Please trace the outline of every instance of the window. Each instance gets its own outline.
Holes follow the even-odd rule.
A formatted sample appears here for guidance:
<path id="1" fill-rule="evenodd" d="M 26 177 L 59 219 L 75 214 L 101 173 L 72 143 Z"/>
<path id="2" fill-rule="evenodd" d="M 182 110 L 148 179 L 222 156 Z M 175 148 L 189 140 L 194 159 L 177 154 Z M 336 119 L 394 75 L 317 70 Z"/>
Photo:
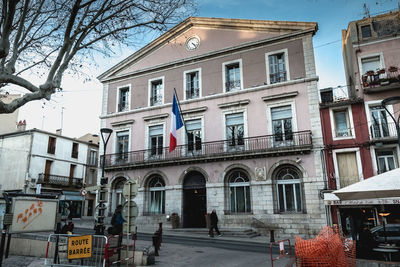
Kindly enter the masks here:
<path id="1" fill-rule="evenodd" d="M 239 90 L 242 88 L 241 73 L 241 60 L 238 61 L 225 63 L 223 64 L 224 68 L 223 70 L 224 72 L 224 88 L 226 92 L 229 92 Z"/>
<path id="2" fill-rule="evenodd" d="M 152 214 L 164 214 L 165 212 L 165 184 L 163 180 L 159 176 L 155 176 L 150 180 L 149 185 L 149 213 Z"/>
<path id="3" fill-rule="evenodd" d="M 186 126 L 187 136 L 188 152 L 197 152 L 201 151 L 202 147 L 201 123 L 201 121 L 199 118 L 198 120 L 192 120 L 185 122 Z"/>
<path id="4" fill-rule="evenodd" d="M 349 117 L 348 109 L 347 108 L 344 110 L 337 110 L 333 111 L 334 124 L 335 128 L 335 137 L 345 137 L 352 136 L 352 134 Z"/>
<path id="5" fill-rule="evenodd" d="M 185 94 L 186 92 L 186 99 L 190 99 L 199 98 L 200 96 L 200 76 L 199 71 L 193 71 L 191 72 L 185 73 L 186 89 Z"/>
<path id="6" fill-rule="evenodd" d="M 150 126 L 149 129 L 149 136 L 150 154 L 151 156 L 162 155 L 163 153 L 163 125 L 158 125 L 156 126 Z"/>
<path id="7" fill-rule="evenodd" d="M 289 141 L 293 140 L 292 129 L 292 110 L 291 105 L 287 105 L 289 106 L 275 107 L 277 108 L 271 108 L 271 115 L 272 123 L 274 138 L 275 141 Z"/>
<path id="8" fill-rule="evenodd" d="M 362 58 L 361 60 L 362 74 L 366 74 L 366 72 L 370 71 L 374 71 L 374 72 L 382 68 L 382 67 L 380 59 L 380 55 L 366 58 Z"/>
<path id="9" fill-rule="evenodd" d="M 74 158 L 78 158 L 78 151 L 79 145 L 78 143 L 74 143 L 72 144 L 72 148 L 71 157 Z"/>
<path id="10" fill-rule="evenodd" d="M 94 166 L 98 165 L 97 164 L 97 151 L 93 150 L 90 151 L 89 160 L 89 165 Z"/>
<path id="11" fill-rule="evenodd" d="M 342 188 L 344 187 L 360 181 L 360 176 L 358 164 L 359 160 L 357 159 L 360 155 L 357 155 L 358 151 L 352 151 L 350 152 L 346 152 L 336 153 L 336 165 L 335 172 L 338 174 L 339 178 L 339 183 L 338 188 Z"/>
<path id="12" fill-rule="evenodd" d="M 89 169 L 88 178 L 88 183 L 89 185 L 93 185 L 93 183 L 95 180 L 95 173 L 96 175 L 95 169 Z"/>
<path id="13" fill-rule="evenodd" d="M 371 26 L 369 25 L 364 25 L 362 26 L 361 27 L 361 33 L 363 38 L 368 38 L 372 36 L 371 30 Z"/>
<path id="14" fill-rule="evenodd" d="M 51 154 L 55 154 L 56 144 L 56 138 L 54 137 L 49 136 L 48 143 L 47 153 Z"/>
<path id="15" fill-rule="evenodd" d="M 150 106 L 154 106 L 163 104 L 163 79 L 158 79 L 150 81 Z"/>
<path id="16" fill-rule="evenodd" d="M 392 170 L 396 168 L 396 163 L 395 154 L 393 150 L 378 150 L 376 153 L 377 157 L 378 169 L 378 173 L 383 173 Z"/>
<path id="17" fill-rule="evenodd" d="M 250 191 L 249 180 L 247 176 L 243 171 L 239 170 L 235 170 L 228 176 L 229 192 L 231 212 L 235 213 L 242 212 L 251 212 L 250 197 Z"/>
<path id="18" fill-rule="evenodd" d="M 390 136 L 389 127 L 387 120 L 386 111 L 382 106 L 377 106 L 373 107 L 370 107 L 371 121 L 371 129 L 372 137 L 375 138 L 387 137 Z"/>
<path id="19" fill-rule="evenodd" d="M 234 114 L 227 114 L 226 117 L 226 137 L 228 145 L 231 147 L 239 146 L 244 145 L 244 128 L 243 117 L 243 113 L 236 113 Z"/>
<path id="20" fill-rule="evenodd" d="M 118 91 L 119 95 L 118 100 L 118 112 L 126 111 L 129 110 L 129 87 L 122 87 L 124 88 L 119 88 Z"/>
<path id="21" fill-rule="evenodd" d="M 74 180 L 75 174 L 76 166 L 75 164 L 71 164 L 70 167 L 69 179 L 69 183 L 70 185 L 74 184 Z M 76 181 L 75 182 L 76 184 Z"/>
<path id="22" fill-rule="evenodd" d="M 116 133 L 116 142 L 117 142 L 116 146 L 117 160 L 126 160 L 128 156 L 129 144 L 129 131 L 121 131 Z"/>
<path id="23" fill-rule="evenodd" d="M 287 79 L 287 75 L 285 61 L 285 53 L 280 53 L 271 55 L 268 56 L 269 68 L 269 78 L 270 84 L 272 84 L 286 81 Z"/>
<path id="24" fill-rule="evenodd" d="M 303 209 L 302 198 L 301 179 L 301 175 L 300 171 L 296 168 L 291 166 L 284 166 L 277 171 L 275 176 L 276 184 L 278 207 L 278 212 L 301 212 Z"/>

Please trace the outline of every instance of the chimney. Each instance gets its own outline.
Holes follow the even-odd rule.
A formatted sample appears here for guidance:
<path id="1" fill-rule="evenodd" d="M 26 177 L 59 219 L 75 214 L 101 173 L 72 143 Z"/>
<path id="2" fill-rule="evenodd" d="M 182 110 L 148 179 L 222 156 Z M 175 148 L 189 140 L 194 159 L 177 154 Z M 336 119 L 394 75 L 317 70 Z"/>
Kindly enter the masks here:
<path id="1" fill-rule="evenodd" d="M 25 131 L 26 129 L 26 122 L 25 120 L 21 121 L 21 119 L 17 124 L 17 131 Z"/>
<path id="2" fill-rule="evenodd" d="M 62 129 L 57 129 L 56 132 L 56 134 L 61 135 L 62 135 Z"/>

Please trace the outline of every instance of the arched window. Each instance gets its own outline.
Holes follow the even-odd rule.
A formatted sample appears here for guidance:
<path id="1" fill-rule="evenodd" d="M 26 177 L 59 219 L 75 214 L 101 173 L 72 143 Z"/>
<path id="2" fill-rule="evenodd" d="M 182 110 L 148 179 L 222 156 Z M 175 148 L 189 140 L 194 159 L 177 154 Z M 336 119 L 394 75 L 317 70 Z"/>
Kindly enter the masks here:
<path id="1" fill-rule="evenodd" d="M 301 182 L 301 175 L 300 171 L 296 168 L 290 165 L 281 167 L 277 172 L 275 176 L 277 193 L 278 207 L 279 212 L 301 212 L 303 209 L 302 197 Z"/>
<path id="2" fill-rule="evenodd" d="M 238 170 L 233 170 L 230 174 L 228 178 L 229 193 L 231 212 L 235 213 L 244 212 L 251 212 L 250 196 L 250 192 L 249 179 L 246 174 L 242 171 Z"/>
<path id="3" fill-rule="evenodd" d="M 161 177 L 159 176 L 154 176 L 149 182 L 149 213 L 152 214 L 164 214 L 165 212 L 165 184 Z"/>

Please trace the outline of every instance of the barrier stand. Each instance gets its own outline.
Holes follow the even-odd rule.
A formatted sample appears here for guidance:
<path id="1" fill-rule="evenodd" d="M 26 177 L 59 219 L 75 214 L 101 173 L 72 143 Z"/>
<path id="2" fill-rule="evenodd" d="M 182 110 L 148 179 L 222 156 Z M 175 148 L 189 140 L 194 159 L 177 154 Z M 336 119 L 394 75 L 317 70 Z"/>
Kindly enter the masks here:
<path id="1" fill-rule="evenodd" d="M 126 244 L 123 244 L 122 240 L 123 236 L 123 234 L 120 235 L 108 236 L 108 243 L 106 247 L 105 259 L 106 265 L 107 266 L 111 266 L 116 264 L 118 267 L 122 263 L 126 263 L 128 267 L 128 265 L 130 260 L 134 263 L 134 256 L 136 248 L 136 241 L 137 237 L 136 234 L 129 235 L 126 240 Z M 126 252 L 125 257 L 121 258 L 121 252 L 126 249 Z M 130 258 L 129 254 L 129 251 L 132 247 L 132 255 Z M 129 244 L 130 240 L 133 240 L 133 244 Z M 117 258 L 118 259 L 113 259 L 113 258 L 116 254 Z"/>
<path id="2" fill-rule="evenodd" d="M 288 254 L 290 258 L 292 254 L 291 244 L 289 239 L 285 239 L 275 242 L 271 242 L 270 245 L 271 266 L 272 267 L 274 266 L 273 263 L 278 260 L 287 256 Z M 275 245 L 279 245 L 279 256 L 277 257 L 273 257 L 272 251 L 272 247 Z M 287 242 L 287 246 L 289 250 L 287 253 L 285 250 L 285 242 Z"/>

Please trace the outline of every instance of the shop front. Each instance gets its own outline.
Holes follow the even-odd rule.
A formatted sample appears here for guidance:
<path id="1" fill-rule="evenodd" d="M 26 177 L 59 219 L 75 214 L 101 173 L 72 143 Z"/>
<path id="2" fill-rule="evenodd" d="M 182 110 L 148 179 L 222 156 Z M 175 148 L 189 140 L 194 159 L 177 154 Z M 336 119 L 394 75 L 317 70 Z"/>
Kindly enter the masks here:
<path id="1" fill-rule="evenodd" d="M 353 200 L 341 200 L 331 193 L 325 195 L 325 204 L 330 211 L 332 225 L 337 225 L 346 237 L 356 241 L 357 251 L 357 257 L 361 258 L 387 260 L 387 255 L 381 251 L 387 250 L 394 251 L 390 255 L 392 260 L 400 260 L 400 198 L 384 198 Z M 382 245 L 390 246 L 390 249 L 380 248 Z"/>
<path id="2" fill-rule="evenodd" d="M 65 217 L 69 219 L 76 218 L 81 218 L 82 214 L 84 198 L 80 194 L 80 192 L 68 191 L 63 191 L 63 192 L 59 199 L 60 199 L 60 208 L 62 217 Z"/>

